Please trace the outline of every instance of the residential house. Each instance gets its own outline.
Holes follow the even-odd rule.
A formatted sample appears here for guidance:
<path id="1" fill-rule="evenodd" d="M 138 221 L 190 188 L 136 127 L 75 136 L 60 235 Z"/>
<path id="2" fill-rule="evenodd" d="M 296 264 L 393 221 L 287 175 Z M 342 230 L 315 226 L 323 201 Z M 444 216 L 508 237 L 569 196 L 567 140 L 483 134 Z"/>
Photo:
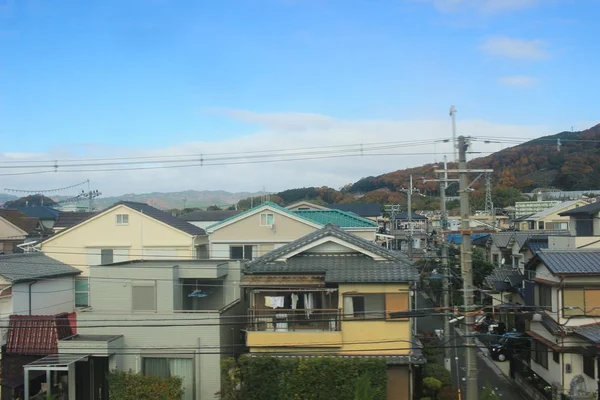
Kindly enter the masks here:
<path id="1" fill-rule="evenodd" d="M 176 375 L 182 378 L 185 391 L 183 399 L 212 399 L 220 389 L 220 363 L 223 358 L 234 356 L 240 352 L 242 343 L 241 331 L 246 320 L 244 316 L 245 310 L 240 300 L 241 263 L 236 261 L 202 260 L 134 260 L 90 267 L 91 308 L 78 311 L 78 335 L 71 340 L 60 342 L 60 354 L 90 354 L 106 358 L 110 369 L 130 370 L 149 375 L 169 376 Z"/>
<path id="2" fill-rule="evenodd" d="M 549 208 L 559 205 L 562 202 L 559 200 L 553 200 L 547 201 L 539 200 L 537 201 L 524 201 L 515 203 L 515 218 L 519 218 L 527 215 L 531 215 Z"/>
<path id="3" fill-rule="evenodd" d="M 558 215 L 569 218 L 569 223 L 570 237 L 550 240 L 549 248 L 567 248 L 571 249 L 588 248 L 600 248 L 600 201 L 595 201 L 593 203 L 566 211 Z"/>
<path id="4" fill-rule="evenodd" d="M 349 204 L 329 204 L 326 206 L 330 209 L 337 209 L 343 211 L 352 213 L 357 215 L 363 218 L 371 220 L 377 222 L 383 217 L 382 208 L 380 204 L 376 203 L 351 203 Z"/>
<path id="5" fill-rule="evenodd" d="M 6 344 L 2 351 L 0 382 L 2 389 L 2 400 L 14 400 L 26 398 L 31 398 L 35 395 L 46 395 L 51 392 L 56 398 L 67 398 L 57 396 L 62 393 L 67 394 L 69 385 L 75 388 L 75 377 L 73 373 L 70 382 L 67 376 L 58 372 L 45 373 L 36 369 L 30 370 L 30 365 L 37 363 L 46 356 L 58 354 L 58 341 L 73 336 L 68 314 L 62 313 L 54 315 L 11 315 L 8 324 L 8 331 Z M 69 399 L 95 399 L 92 397 L 80 396 L 78 397 L 69 397 Z"/>
<path id="6" fill-rule="evenodd" d="M 411 309 L 412 283 L 418 279 L 418 273 L 412 262 L 404 254 L 390 251 L 358 237 L 341 228 L 329 224 L 324 227 L 308 234 L 248 263 L 242 283 L 249 303 L 246 343 L 251 355 L 268 355 L 291 357 L 331 356 L 340 357 L 385 357 L 388 361 L 388 399 L 408 399 L 413 397 L 413 366 L 424 362 L 413 335 L 412 321 L 408 318 L 393 319 L 391 314 L 395 312 L 407 312 Z"/>
<path id="7" fill-rule="evenodd" d="M 209 235 L 210 247 L 209 253 L 211 259 L 253 259 L 317 230 L 329 223 L 336 224 L 346 231 L 367 240 L 374 241 L 378 227 L 376 223 L 353 214 L 338 210 L 289 210 L 271 202 L 265 203 L 207 227 L 206 230 Z"/>
<path id="8" fill-rule="evenodd" d="M 413 212 L 410 221 L 408 212 L 402 212 L 400 213 L 395 213 L 390 216 L 390 226 L 388 231 L 390 235 L 394 236 L 393 247 L 394 249 L 406 251 L 409 247 L 409 243 L 412 235 L 412 249 L 418 251 L 423 252 L 428 246 L 430 230 L 429 225 L 429 220 L 426 216 L 419 214 Z"/>
<path id="9" fill-rule="evenodd" d="M 41 250 L 50 257 L 79 269 L 83 272 L 76 282 L 76 306 L 81 307 L 89 306 L 89 288 L 88 279 L 90 266 L 140 259 L 178 259 L 185 260 L 207 258 L 208 239 L 204 230 L 174 216 L 143 203 L 124 201 L 120 201 L 107 209 L 88 218 L 75 225 L 61 231 L 41 243 Z"/>
<path id="10" fill-rule="evenodd" d="M 561 215 L 561 213 L 589 204 L 591 200 L 587 199 L 580 199 L 578 200 L 566 201 L 554 206 L 526 217 L 517 228 L 520 230 L 569 230 L 569 216 Z"/>
<path id="11" fill-rule="evenodd" d="M 579 399 L 596 399 L 598 395 L 598 376 L 597 346 L 600 333 L 600 250 L 568 250 L 542 249 L 526 264 L 525 279 L 525 299 L 528 306 L 533 307 L 536 311 L 527 333 L 532 337 L 531 356 L 527 370 L 517 363 L 515 367 L 522 377 L 518 384 L 524 384 L 523 376 L 529 368 L 538 378 L 540 385 L 551 387 L 554 393 L 562 394 Z"/>
<path id="12" fill-rule="evenodd" d="M 60 212 L 52 207 L 44 206 L 23 206 L 19 207 L 13 207 L 20 211 L 24 214 L 30 217 L 37 218 L 40 222 L 46 232 L 52 232 L 53 227 L 56 220 Z"/>
<path id="13" fill-rule="evenodd" d="M 7 254 L 23 252 L 23 243 L 39 238 L 43 237 L 44 231 L 38 219 L 39 218 L 29 217 L 16 209 L 0 209 L 0 254 Z"/>
<path id="14" fill-rule="evenodd" d="M 76 225 L 88 219 L 97 214 L 97 212 L 78 211 L 76 212 L 61 212 L 58 216 L 54 224 L 53 228 L 53 232 L 56 233 Z"/>
<path id="15" fill-rule="evenodd" d="M 54 314 L 73 311 L 75 307 L 74 279 L 82 272 L 78 269 L 70 266 L 38 252 L 6 255 L 0 256 L 0 326 L 0 345 L 5 343 L 6 337 L 6 327 L 8 319 L 11 315 Z"/>

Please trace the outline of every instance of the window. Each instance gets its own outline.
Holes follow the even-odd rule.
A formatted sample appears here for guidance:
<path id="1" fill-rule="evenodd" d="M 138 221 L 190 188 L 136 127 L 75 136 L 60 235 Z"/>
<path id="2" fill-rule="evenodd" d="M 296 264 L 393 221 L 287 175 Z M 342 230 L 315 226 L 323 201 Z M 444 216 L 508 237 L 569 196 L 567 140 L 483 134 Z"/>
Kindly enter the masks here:
<path id="1" fill-rule="evenodd" d="M 576 236 L 593 236 L 593 219 L 588 217 L 584 218 L 586 219 L 576 219 L 576 227 L 575 225 L 576 232 Z"/>
<path id="2" fill-rule="evenodd" d="M 595 379 L 595 356 L 584 355 L 582 356 L 583 360 L 583 370 L 584 374 L 585 374 L 593 379 Z"/>
<path id="3" fill-rule="evenodd" d="M 493 260 L 493 264 L 497 265 L 499 261 L 499 255 L 497 254 L 493 254 L 492 256 Z"/>
<path id="4" fill-rule="evenodd" d="M 156 289 L 154 281 L 135 281 L 131 283 L 132 293 L 132 311 L 156 311 Z"/>
<path id="5" fill-rule="evenodd" d="M 75 280 L 75 307 L 89 307 L 89 281 L 87 277 L 76 277 Z"/>
<path id="6" fill-rule="evenodd" d="M 184 400 L 191 400 L 195 398 L 194 387 L 194 383 L 195 379 L 194 374 L 193 358 L 157 358 L 143 357 L 143 375 L 165 378 L 173 376 L 177 376 L 181 378 L 184 391 L 182 398 Z"/>
<path id="7" fill-rule="evenodd" d="M 105 265 L 114 263 L 113 262 L 113 258 L 114 254 L 113 249 L 101 249 L 100 255 L 101 261 L 101 265 Z"/>
<path id="8" fill-rule="evenodd" d="M 538 229 L 540 230 L 544 230 L 544 221 L 538 221 Z"/>
<path id="9" fill-rule="evenodd" d="M 556 363 L 560 363 L 560 353 L 556 351 L 553 351 L 553 361 Z"/>
<path id="10" fill-rule="evenodd" d="M 600 290 L 596 289 L 570 288 L 572 289 L 563 289 L 563 316 L 579 316 L 583 315 L 592 316 L 600 316 Z"/>
<path id="11" fill-rule="evenodd" d="M 536 340 L 533 340 L 532 343 L 531 355 L 531 359 L 543 367 L 548 369 L 548 347 L 542 343 Z"/>
<path id="12" fill-rule="evenodd" d="M 243 260 L 241 259 L 248 260 L 252 260 L 255 246 L 251 245 L 239 245 L 237 246 L 230 246 L 230 259 Z"/>
<path id="13" fill-rule="evenodd" d="M 385 301 L 386 319 L 391 319 L 391 313 L 401 311 L 409 311 L 409 297 L 408 293 L 385 293 Z M 399 318 L 393 320 L 408 320 L 408 318 Z"/>
<path id="14" fill-rule="evenodd" d="M 537 291 L 536 302 L 536 306 L 543 308 L 547 310 L 552 311 L 552 301 L 551 297 L 552 293 L 552 287 L 545 285 L 537 285 L 536 288 L 537 288 L 536 293 Z"/>
<path id="15" fill-rule="evenodd" d="M 129 215 L 127 214 L 116 214 L 116 225 L 128 225 L 129 221 Z"/>
<path id="16" fill-rule="evenodd" d="M 344 316 L 348 318 L 380 318 L 384 317 L 385 311 L 385 294 L 380 293 L 376 294 L 366 294 L 347 296 L 344 297 Z"/>
<path id="17" fill-rule="evenodd" d="M 261 213 L 260 218 L 260 222 L 261 226 L 270 226 L 274 225 L 274 214 L 272 213 Z"/>

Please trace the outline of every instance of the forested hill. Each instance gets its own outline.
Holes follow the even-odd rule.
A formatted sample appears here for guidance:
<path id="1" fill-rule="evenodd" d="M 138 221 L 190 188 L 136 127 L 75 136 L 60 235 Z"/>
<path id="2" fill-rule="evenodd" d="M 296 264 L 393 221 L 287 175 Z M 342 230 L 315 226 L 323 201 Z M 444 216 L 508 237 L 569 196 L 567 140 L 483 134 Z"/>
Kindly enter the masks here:
<path id="1" fill-rule="evenodd" d="M 554 188 L 562 190 L 581 190 L 600 189 L 600 124 L 589 129 L 578 132 L 565 132 L 543 137 L 470 161 L 469 166 L 477 168 L 494 168 L 493 183 L 497 190 L 508 189 L 517 189 L 524 192 L 529 192 L 537 188 Z M 341 202 L 358 202 L 401 203 L 405 202 L 405 194 L 397 189 L 408 186 L 409 176 L 413 174 L 415 185 L 424 194 L 437 195 L 438 188 L 436 183 L 422 183 L 422 177 L 434 177 L 433 170 L 439 165 L 427 164 L 422 166 L 396 171 L 377 176 L 366 177 L 339 190 L 326 187 L 290 189 L 277 194 L 274 199 L 286 204 L 303 199 L 326 203 Z M 472 143 L 480 152 L 485 144 L 480 141 Z M 448 195 L 453 195 L 451 188 Z M 558 145 L 560 139 L 560 152 Z"/>

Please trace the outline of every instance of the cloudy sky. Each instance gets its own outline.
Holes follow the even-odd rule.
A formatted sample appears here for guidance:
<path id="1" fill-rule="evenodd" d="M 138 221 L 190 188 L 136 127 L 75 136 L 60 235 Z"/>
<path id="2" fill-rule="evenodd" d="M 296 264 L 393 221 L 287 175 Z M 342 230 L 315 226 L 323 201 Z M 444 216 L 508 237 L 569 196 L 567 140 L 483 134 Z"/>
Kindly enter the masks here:
<path id="1" fill-rule="evenodd" d="M 106 0 L 102 1 L 0 0 L 0 187 L 39 190 L 69 185 L 90 178 L 94 187 L 107 195 L 135 192 L 218 189 L 233 191 L 277 190 L 312 185 L 338 187 L 362 177 L 440 160 L 450 145 L 432 141 L 451 137 L 448 108 L 456 105 L 458 134 L 527 138 L 588 127 L 600 122 L 597 103 L 600 82 L 596 70 L 600 53 L 596 25 L 600 0 Z M 131 160 L 149 156 L 156 157 L 151 164 L 95 165 L 90 159 L 122 158 Z M 285 155 L 282 149 L 318 148 L 335 159 Z M 326 153 L 337 145 L 364 145 L 364 152 Z M 501 145 L 477 143 L 473 150 L 484 153 L 500 150 Z M 156 161 L 174 159 L 191 160 L 186 168 Z M 274 155 L 301 160 L 263 163 Z M 368 150 L 373 143 L 393 143 L 384 149 Z M 88 160 L 75 162 L 88 166 L 65 168 L 69 160 Z M 408 141 L 425 140 L 424 145 L 407 147 Z"/>

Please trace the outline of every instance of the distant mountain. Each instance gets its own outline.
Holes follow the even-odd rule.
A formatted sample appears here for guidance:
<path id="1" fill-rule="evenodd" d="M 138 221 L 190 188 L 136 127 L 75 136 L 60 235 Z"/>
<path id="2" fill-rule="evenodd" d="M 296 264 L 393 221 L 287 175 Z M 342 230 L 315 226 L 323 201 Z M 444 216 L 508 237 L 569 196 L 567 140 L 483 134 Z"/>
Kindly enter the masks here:
<path id="1" fill-rule="evenodd" d="M 8 194 L 4 194 L 0 193 L 0 204 L 4 204 L 5 202 L 14 200 L 18 199 L 18 197 L 13 195 Z"/>

